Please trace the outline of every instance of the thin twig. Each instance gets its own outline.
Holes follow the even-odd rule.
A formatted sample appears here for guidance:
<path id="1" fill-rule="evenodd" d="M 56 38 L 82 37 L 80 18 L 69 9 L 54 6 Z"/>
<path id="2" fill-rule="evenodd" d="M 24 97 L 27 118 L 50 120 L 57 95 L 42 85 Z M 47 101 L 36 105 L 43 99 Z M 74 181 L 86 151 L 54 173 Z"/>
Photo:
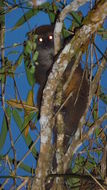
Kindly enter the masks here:
<path id="1" fill-rule="evenodd" d="M 32 149 L 35 145 L 39 139 L 40 138 L 40 134 L 33 143 L 29 150 L 27 152 L 22 159 L 21 159 L 17 165 L 17 169 L 19 167 L 24 160 L 30 153 Z"/>
<path id="2" fill-rule="evenodd" d="M 100 187 L 102 190 L 106 190 L 99 182 L 86 168 L 84 168 L 85 170 L 91 177 Z"/>

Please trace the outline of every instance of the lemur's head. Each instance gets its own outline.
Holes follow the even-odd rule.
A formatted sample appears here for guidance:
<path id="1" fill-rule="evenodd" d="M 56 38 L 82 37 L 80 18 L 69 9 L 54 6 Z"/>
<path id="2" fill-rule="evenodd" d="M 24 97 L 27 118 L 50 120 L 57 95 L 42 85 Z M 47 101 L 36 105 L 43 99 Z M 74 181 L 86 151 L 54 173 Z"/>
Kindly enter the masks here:
<path id="1" fill-rule="evenodd" d="M 35 32 L 38 36 L 37 41 L 37 50 L 39 54 L 38 59 L 39 64 L 42 64 L 44 66 L 49 66 L 53 63 L 54 49 L 54 41 L 53 37 L 54 39 L 53 35 L 54 27 L 53 25 L 46 25 L 42 26 L 41 26 L 37 28 L 36 28 Z"/>

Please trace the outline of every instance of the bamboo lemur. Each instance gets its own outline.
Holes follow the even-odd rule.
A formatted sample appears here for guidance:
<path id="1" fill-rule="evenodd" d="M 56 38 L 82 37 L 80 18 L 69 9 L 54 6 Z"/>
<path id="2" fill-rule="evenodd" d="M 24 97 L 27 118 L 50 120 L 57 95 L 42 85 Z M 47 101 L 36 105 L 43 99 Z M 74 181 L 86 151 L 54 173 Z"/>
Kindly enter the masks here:
<path id="1" fill-rule="evenodd" d="M 66 146 L 70 138 L 76 131 L 79 121 L 85 110 L 87 101 L 88 99 L 88 95 L 89 87 L 88 82 L 86 78 L 86 72 L 83 77 L 83 71 L 80 64 L 79 64 L 75 71 L 71 80 L 68 86 L 64 92 L 63 90 L 63 101 L 67 98 L 70 92 L 72 91 L 72 95 L 66 103 L 62 109 L 63 117 L 64 115 L 65 129 L 65 141 L 64 143 Z M 53 35 L 54 27 L 51 25 L 44 25 L 46 26 L 41 26 L 36 29 L 36 34 L 38 35 L 37 46 L 37 50 L 39 53 L 38 60 L 39 64 L 36 67 L 36 81 L 40 86 L 37 98 L 37 104 L 40 111 L 40 109 L 43 91 L 44 88 L 49 74 L 50 72 L 50 68 L 52 67 L 54 55 L 54 42 Z M 68 78 L 73 64 L 73 59 L 72 59 L 64 73 L 62 83 L 63 81 L 63 86 L 64 85 Z"/>

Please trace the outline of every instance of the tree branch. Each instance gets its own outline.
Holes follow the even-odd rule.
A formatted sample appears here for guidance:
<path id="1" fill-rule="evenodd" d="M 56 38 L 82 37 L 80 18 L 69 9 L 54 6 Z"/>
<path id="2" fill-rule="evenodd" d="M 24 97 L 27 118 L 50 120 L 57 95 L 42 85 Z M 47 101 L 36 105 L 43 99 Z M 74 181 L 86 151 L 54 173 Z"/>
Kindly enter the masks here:
<path id="1" fill-rule="evenodd" d="M 70 146 L 66 154 L 65 153 L 63 164 L 64 162 L 64 171 L 65 173 L 68 168 L 68 166 L 73 154 L 76 153 L 77 149 L 82 145 L 84 140 L 86 139 L 89 140 L 91 133 L 92 135 L 94 131 L 98 128 L 99 128 L 99 127 L 102 123 L 103 121 L 107 119 L 107 113 L 106 113 L 101 117 L 92 125 L 87 133 L 82 136 L 82 139 L 76 140 L 74 140 L 72 144 Z"/>
<path id="2" fill-rule="evenodd" d="M 69 62 L 75 54 L 78 51 L 83 47 L 90 38 L 90 36 L 100 28 L 103 23 L 103 22 L 106 17 L 106 13 L 107 1 L 105 0 L 101 0 L 97 7 L 94 10 L 90 11 L 89 15 L 87 16 L 81 29 L 76 32 L 75 35 L 70 42 L 64 48 L 56 61 L 53 66 L 52 71 L 49 76 L 48 79 L 46 86 L 43 92 L 43 98 L 41 110 L 41 116 L 40 120 L 41 130 L 41 143 L 40 154 L 36 171 L 36 176 L 33 181 L 32 190 L 40 190 L 40 189 L 44 190 L 45 188 L 45 184 L 46 176 L 47 176 L 50 169 L 50 165 L 52 160 L 52 147 L 51 142 L 52 134 L 52 130 L 54 123 L 53 107 L 54 95 L 61 78 Z M 67 159 L 66 155 L 64 158 L 65 164 L 64 168 L 66 169 L 69 162 L 70 161 L 65 159 Z M 95 23 L 95 19 L 97 16 L 97 20 Z M 86 135 L 84 138 L 87 137 Z M 78 143 L 81 144 L 81 142 Z"/>
<path id="3" fill-rule="evenodd" d="M 58 53 L 61 47 L 61 38 L 60 38 L 63 25 L 63 22 L 67 14 L 73 11 L 77 11 L 79 7 L 90 1 L 91 0 L 76 0 L 72 2 L 63 9 L 60 14 L 58 18 L 55 26 L 54 35 L 54 47 L 55 55 Z"/>

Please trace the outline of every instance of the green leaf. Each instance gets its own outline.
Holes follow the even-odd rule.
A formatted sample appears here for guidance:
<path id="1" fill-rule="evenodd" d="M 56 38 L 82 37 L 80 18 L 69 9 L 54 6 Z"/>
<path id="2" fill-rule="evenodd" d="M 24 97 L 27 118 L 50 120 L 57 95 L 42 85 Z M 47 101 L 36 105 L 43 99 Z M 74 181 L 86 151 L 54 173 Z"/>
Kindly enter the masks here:
<path id="1" fill-rule="evenodd" d="M 5 83 L 5 80 L 7 76 L 9 76 L 13 78 L 15 70 L 16 70 L 17 66 L 19 66 L 21 63 L 23 59 L 23 54 L 20 54 L 20 55 L 17 60 L 15 64 L 13 66 L 6 56 L 5 61 L 5 66 L 0 68 L 0 79 L 2 83 Z"/>
<path id="2" fill-rule="evenodd" d="M 23 122 L 17 110 L 15 109 L 12 111 L 13 117 L 18 127 L 21 132 L 26 144 L 27 144 L 28 148 L 30 148 L 31 144 L 33 144 L 32 138 L 31 137 L 29 133 L 26 138 L 24 132 L 24 127 Z M 36 147 L 33 147 L 31 153 L 32 151 L 32 155 L 36 158 L 37 158 L 38 154 L 35 148 Z"/>
<path id="3" fill-rule="evenodd" d="M 27 40 L 26 45 L 24 49 L 24 54 L 26 55 L 31 53 L 32 51 L 32 42 L 29 40 Z"/>
<path id="4" fill-rule="evenodd" d="M 36 50 L 35 35 L 34 34 L 34 39 L 32 35 L 32 41 L 30 41 L 30 39 L 27 41 L 24 47 L 24 61 L 26 74 L 28 82 L 32 87 L 35 85 L 35 63 L 37 59 L 38 55 L 38 52 Z"/>
<path id="5" fill-rule="evenodd" d="M 24 56 L 22 55 L 24 54 L 20 54 L 20 55 L 17 60 L 15 66 L 15 67 L 19 66 L 22 62 Z M 13 65 L 13 67 L 14 67 L 14 66 Z"/>
<path id="6" fill-rule="evenodd" d="M 19 168 L 23 169 L 25 171 L 30 173 L 30 174 L 34 173 L 33 169 L 29 166 L 25 164 L 22 162 L 19 166 Z M 9 161 L 11 164 L 14 163 L 14 159 L 10 158 L 12 157 L 7 157 L 9 158 Z M 0 162 L 2 159 L 3 161 L 5 156 L 1 154 L 0 157 Z M 20 160 L 16 160 L 17 164 L 21 161 Z M 13 177 L 14 177 L 14 176 L 13 175 Z"/>
<path id="7" fill-rule="evenodd" d="M 26 68 L 25 67 L 27 78 L 27 79 L 29 83 L 32 87 L 35 85 L 35 79 L 34 75 L 35 67 L 32 68 L 31 66 L 31 71 L 30 73 L 30 69 Z M 33 73 L 32 71 L 33 68 Z"/>
<path id="8" fill-rule="evenodd" d="M 70 188 L 71 189 L 79 190 L 80 188 L 79 189 L 80 183 L 80 179 L 78 178 L 69 177 L 68 179 L 67 177 L 67 183 L 66 181 L 67 184 Z M 75 186 L 76 186 L 76 187 L 75 188 Z"/>
<path id="9" fill-rule="evenodd" d="M 101 93 L 100 98 L 105 104 L 107 104 L 107 95 L 103 94 L 102 95 Z"/>
<path id="10" fill-rule="evenodd" d="M 82 23 L 82 21 L 81 23 L 82 19 L 82 13 L 80 12 L 77 13 L 73 11 L 72 12 L 71 14 L 75 21 L 80 27 Z"/>
<path id="11" fill-rule="evenodd" d="M 45 8 L 46 10 L 49 5 L 49 3 L 44 3 L 44 4 L 40 6 L 36 9 L 31 9 L 22 16 L 18 21 L 13 28 L 13 30 L 17 29 L 18 28 L 24 24 L 26 23 L 24 22 L 26 22 L 31 18 L 36 15 L 37 15 L 37 13 L 41 10 L 45 11 Z"/>
<path id="12" fill-rule="evenodd" d="M 94 164 L 90 162 L 87 162 L 86 166 L 84 166 L 88 169 L 86 170 L 91 170 L 92 171 L 95 166 L 95 161 Z"/>
<path id="13" fill-rule="evenodd" d="M 13 28 L 13 30 L 17 29 L 18 28 L 24 24 L 25 24 L 26 20 L 27 21 L 32 17 L 36 15 L 39 11 L 36 9 L 32 9 L 30 10 L 21 17 L 18 21 Z M 25 18 L 26 18 L 26 19 L 25 20 Z"/>
<path id="14" fill-rule="evenodd" d="M 19 168 L 23 169 L 23 170 L 32 174 L 32 170 L 33 171 L 31 167 L 27 165 L 22 162 L 19 166 Z M 10 164 L 11 163 L 13 163 L 14 162 L 12 158 L 9 157 Z M 18 164 L 20 161 L 17 161 Z"/>
<path id="15" fill-rule="evenodd" d="M 66 38 L 70 36 L 71 35 L 71 31 L 70 33 L 65 27 L 62 29 L 62 34 L 64 38 Z"/>
<path id="16" fill-rule="evenodd" d="M 0 47 L 1 47 L 1 45 L 3 45 L 3 44 L 1 44 L 1 43 L 4 43 L 4 36 L 5 36 L 5 33 L 3 28 L 5 28 L 5 3 L 3 1 L 0 1 Z M 3 37 L 1 38 L 1 36 Z M 2 31 L 2 34 L 1 34 Z M 2 30 L 3 29 L 3 30 Z M 1 40 L 2 39 L 2 40 Z M 3 41 L 3 42 L 2 42 Z"/>
<path id="17" fill-rule="evenodd" d="M 35 116 L 35 113 L 33 112 L 29 112 L 29 115 L 26 115 L 26 116 L 23 123 L 23 127 L 25 130 L 25 128 L 29 123 Z"/>
<path id="18" fill-rule="evenodd" d="M 51 12 L 48 13 L 50 20 L 50 22 L 53 23 L 55 22 L 55 16 L 56 18 L 55 13 Z"/>
<path id="19" fill-rule="evenodd" d="M 8 130 L 8 128 L 5 116 L 4 114 L 2 125 L 0 136 L 0 151 L 2 149 L 5 143 L 6 138 Z M 8 106 L 6 109 L 7 116 L 9 117 L 9 123 L 11 119 L 11 110 Z"/>
<path id="20" fill-rule="evenodd" d="M 73 11 L 72 10 L 71 15 L 73 18 L 72 23 L 72 27 L 71 25 L 70 29 L 73 33 L 75 30 L 75 28 L 79 28 L 82 24 L 82 14 L 79 10 L 79 12 L 75 12 Z"/>
<path id="21" fill-rule="evenodd" d="M 107 94 L 105 94 L 101 89 L 101 92 L 99 96 L 102 101 L 106 104 L 107 104 Z"/>
<path id="22" fill-rule="evenodd" d="M 33 62 L 37 61 L 38 56 L 38 52 L 36 51 L 33 56 L 32 60 Z"/>
<path id="23" fill-rule="evenodd" d="M 4 68 L 0 68 L 0 79 L 1 83 L 5 83 L 5 68 L 3 67 Z"/>
<path id="24" fill-rule="evenodd" d="M 95 132 L 94 132 L 96 136 L 97 138 L 100 132 L 100 129 L 98 128 L 96 128 Z"/>
<path id="25" fill-rule="evenodd" d="M 98 30 L 98 34 L 101 35 L 103 40 L 107 40 L 107 29 L 106 29 L 102 27 L 103 28 L 101 28 Z"/>
<path id="26" fill-rule="evenodd" d="M 93 109 L 94 109 L 92 113 L 92 115 L 95 122 L 98 118 L 98 103 L 94 101 L 93 105 Z"/>
<path id="27" fill-rule="evenodd" d="M 84 166 L 84 158 L 81 156 L 80 155 L 78 159 L 78 157 L 76 158 L 74 168 L 73 166 L 72 170 L 73 173 L 80 172 L 82 169 L 83 164 Z"/>
<path id="28" fill-rule="evenodd" d="M 23 58 L 23 54 L 20 54 L 18 58 L 19 59 L 17 59 L 15 64 L 10 66 L 8 69 L 8 75 L 13 78 L 14 75 L 13 75 L 16 69 L 22 62 Z"/>
<path id="29" fill-rule="evenodd" d="M 35 84 L 35 67 L 36 66 L 32 65 L 32 60 L 30 59 L 30 55 L 25 57 L 24 56 L 24 61 L 26 74 L 29 85 L 31 85 L 33 87 Z"/>
<path id="30" fill-rule="evenodd" d="M 54 2 L 53 4 L 51 3 L 48 8 L 47 11 L 47 12 L 49 16 L 50 21 L 52 24 L 56 22 L 55 21 L 57 16 L 58 11 L 58 7 Z"/>
<path id="31" fill-rule="evenodd" d="M 29 166 L 23 163 L 21 163 L 19 167 L 25 171 L 31 173 L 32 174 L 33 169 Z M 34 173 L 34 172 L 33 171 L 33 173 Z"/>
<path id="32" fill-rule="evenodd" d="M 107 33 L 104 33 L 102 36 L 103 41 L 104 40 L 107 40 Z"/>
<path id="33" fill-rule="evenodd" d="M 15 50 L 13 51 L 11 51 L 7 54 L 9 55 L 14 54 L 18 54 L 19 52 Z"/>

